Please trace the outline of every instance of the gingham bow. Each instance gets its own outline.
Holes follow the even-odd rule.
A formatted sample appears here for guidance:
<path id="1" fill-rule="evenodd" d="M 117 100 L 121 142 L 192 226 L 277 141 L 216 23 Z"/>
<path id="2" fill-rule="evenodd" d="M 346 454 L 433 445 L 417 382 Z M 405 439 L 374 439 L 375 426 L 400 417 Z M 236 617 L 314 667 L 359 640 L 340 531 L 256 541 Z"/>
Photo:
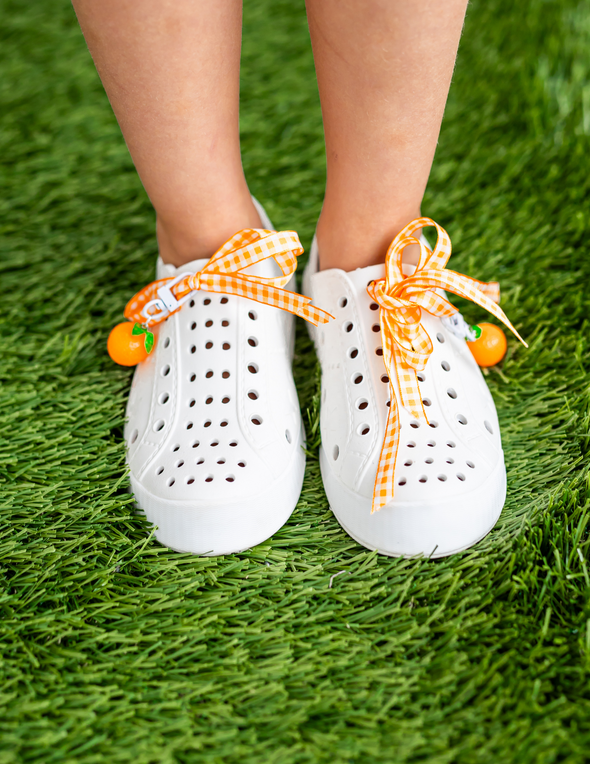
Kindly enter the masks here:
<path id="1" fill-rule="evenodd" d="M 370 283 L 367 290 L 372 299 L 380 305 L 380 320 L 384 362 L 388 373 L 391 400 L 383 445 L 374 486 L 372 512 L 380 509 L 392 500 L 395 468 L 400 428 L 398 404 L 393 383 L 393 374 L 397 377 L 401 405 L 418 420 L 428 422 L 418 386 L 417 373 L 424 369 L 433 349 L 432 341 L 421 323 L 421 309 L 439 317 L 450 316 L 459 311 L 435 289 L 447 290 L 475 302 L 498 318 L 527 346 L 498 305 L 499 289 L 498 283 L 485 283 L 445 269 L 451 253 L 451 241 L 446 231 L 430 218 L 419 218 L 408 224 L 394 239 L 387 252 L 385 278 Z M 406 246 L 418 244 L 421 250 L 419 263 L 413 275 L 405 277 L 402 272 L 402 255 Z M 434 226 L 437 231 L 437 243 L 432 252 L 424 243 L 411 236 L 415 231 L 426 226 Z"/>
<path id="2" fill-rule="evenodd" d="M 310 304 L 310 298 L 282 289 L 297 268 L 297 258 L 303 251 L 297 233 L 289 231 L 278 232 L 261 229 L 244 229 L 233 236 L 214 254 L 203 268 L 197 273 L 185 272 L 173 277 L 152 282 L 135 295 L 126 306 L 124 314 L 128 319 L 146 326 L 157 324 L 176 312 L 195 290 L 203 289 L 210 292 L 216 292 L 241 296 L 291 312 L 316 325 L 328 322 L 332 315 Z M 282 276 L 268 278 L 244 273 L 247 268 L 270 257 L 274 258 L 282 272 Z"/>

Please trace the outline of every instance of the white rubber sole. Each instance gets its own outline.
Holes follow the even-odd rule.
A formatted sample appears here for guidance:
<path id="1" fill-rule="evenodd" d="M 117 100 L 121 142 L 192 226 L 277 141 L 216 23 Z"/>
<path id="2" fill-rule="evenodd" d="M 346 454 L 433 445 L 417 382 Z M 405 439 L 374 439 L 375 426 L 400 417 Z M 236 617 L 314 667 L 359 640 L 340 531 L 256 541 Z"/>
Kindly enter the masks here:
<path id="1" fill-rule="evenodd" d="M 477 543 L 492 530 L 500 516 L 506 497 L 506 474 L 503 458 L 482 485 L 457 499 L 438 503 L 424 504 L 409 502 L 396 502 L 371 515 L 371 500 L 363 498 L 353 492 L 332 476 L 324 450 L 320 448 L 320 466 L 326 493 L 330 498 L 330 508 L 343 529 L 360 544 L 366 548 L 390 557 L 423 557 L 433 559 L 444 557 L 463 551 Z"/>
<path id="2" fill-rule="evenodd" d="M 285 524 L 294 510 L 300 496 L 305 470 L 305 435 L 302 427 L 291 462 L 287 465 L 283 476 L 254 496 L 235 502 L 182 503 L 164 500 L 151 494 L 131 475 L 131 486 L 137 502 L 149 522 L 156 526 L 155 537 L 163 545 L 175 551 L 208 556 L 216 556 L 242 552 L 267 540 Z"/>

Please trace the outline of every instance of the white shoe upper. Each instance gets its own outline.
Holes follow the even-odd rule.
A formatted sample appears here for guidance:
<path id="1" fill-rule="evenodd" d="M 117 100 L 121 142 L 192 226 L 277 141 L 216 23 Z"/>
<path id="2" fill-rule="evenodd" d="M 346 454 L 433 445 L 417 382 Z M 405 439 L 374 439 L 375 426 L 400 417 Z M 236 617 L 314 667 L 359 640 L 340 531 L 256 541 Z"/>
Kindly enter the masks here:
<path id="1" fill-rule="evenodd" d="M 200 290 L 176 313 L 154 328 L 156 347 L 150 356 L 136 368 L 129 399 L 125 432 L 132 487 L 139 505 L 157 527 L 156 536 L 164 544 L 179 550 L 205 554 L 222 554 L 241 551 L 265 540 L 283 525 L 297 504 L 305 466 L 303 427 L 291 369 L 294 324 L 292 316 L 284 311 L 243 298 Z M 158 260 L 157 279 L 200 270 L 208 261 L 200 259 L 177 269 Z M 274 261 L 266 261 L 256 266 L 258 275 L 275 276 Z M 261 208 L 265 228 L 273 229 Z"/>
<path id="2" fill-rule="evenodd" d="M 366 289 L 369 282 L 384 277 L 383 264 L 348 272 L 337 269 L 317 271 L 317 247 L 314 243 L 304 278 L 304 291 L 316 303 L 333 314 L 337 319 L 312 331 L 322 370 L 321 417 L 321 468 L 330 506 L 345 529 L 363 545 L 389 555 L 422 555 L 443 556 L 472 545 L 491 529 L 499 516 L 505 497 L 505 473 L 498 421 L 493 401 L 482 375 L 465 342 L 452 331 L 452 324 L 422 310 L 422 323 L 435 346 L 424 371 L 418 375 L 420 390 L 430 425 L 417 421 L 400 405 L 400 441 L 394 477 L 395 489 L 394 501 L 371 515 L 372 494 L 386 427 L 390 386 L 382 355 L 378 305 L 371 300 Z M 399 399 L 397 380 L 393 380 L 395 392 Z"/>

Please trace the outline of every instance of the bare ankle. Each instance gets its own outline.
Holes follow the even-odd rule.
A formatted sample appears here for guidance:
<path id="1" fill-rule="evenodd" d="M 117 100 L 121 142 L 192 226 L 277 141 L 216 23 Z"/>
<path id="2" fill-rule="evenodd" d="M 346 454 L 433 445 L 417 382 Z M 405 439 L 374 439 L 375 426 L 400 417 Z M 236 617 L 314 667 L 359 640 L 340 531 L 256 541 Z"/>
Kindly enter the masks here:
<path id="1" fill-rule="evenodd" d="M 230 209 L 227 205 L 197 213 L 188 220 L 184 216 L 166 217 L 158 215 L 156 229 L 159 251 L 164 262 L 178 267 L 194 260 L 211 257 L 234 233 L 245 228 L 261 228 L 262 224 L 258 213 L 249 197 L 247 204 L 235 205 Z"/>

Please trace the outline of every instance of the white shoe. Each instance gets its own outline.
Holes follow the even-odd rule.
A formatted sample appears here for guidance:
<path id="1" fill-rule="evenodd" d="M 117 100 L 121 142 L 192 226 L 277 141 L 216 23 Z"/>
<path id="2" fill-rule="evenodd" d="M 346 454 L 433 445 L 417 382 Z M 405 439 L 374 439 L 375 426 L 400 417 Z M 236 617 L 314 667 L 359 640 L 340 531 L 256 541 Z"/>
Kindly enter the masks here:
<path id="1" fill-rule="evenodd" d="M 337 269 L 318 271 L 318 254 L 315 240 L 304 276 L 304 292 L 337 319 L 313 330 L 310 326 L 322 368 L 320 465 L 329 505 L 343 528 L 363 546 L 389 556 L 413 556 L 442 557 L 465 549 L 483 538 L 493 527 L 501 512 L 506 496 L 506 476 L 498 421 L 494 403 L 480 370 L 460 333 L 465 322 L 439 318 L 422 310 L 421 322 L 435 346 L 425 368 L 418 374 L 419 390 L 429 423 L 417 421 L 399 402 L 400 437 L 394 476 L 394 499 L 378 511 L 371 512 L 375 479 L 383 445 L 390 402 L 390 385 L 383 357 L 379 307 L 367 293 L 368 282 L 384 278 L 385 265 L 378 265 L 347 272 Z M 393 379 L 394 393 L 400 401 L 398 381 Z"/>
<path id="2" fill-rule="evenodd" d="M 242 551 L 266 540 L 287 521 L 299 498 L 305 469 L 304 432 L 291 369 L 294 331 L 293 316 L 282 310 L 241 297 L 200 290 L 175 313 L 152 330 L 156 336 L 156 349 L 136 368 L 127 409 L 128 420 L 125 430 L 132 489 L 148 520 L 156 526 L 155 536 L 163 544 L 175 550 L 205 555 L 219 555 Z M 208 260 L 197 260 L 178 269 L 157 260 L 157 279 L 202 269 Z M 273 261 L 267 260 L 256 266 L 258 276 L 276 276 Z M 265 228 L 274 230 L 264 211 L 258 206 Z"/>

